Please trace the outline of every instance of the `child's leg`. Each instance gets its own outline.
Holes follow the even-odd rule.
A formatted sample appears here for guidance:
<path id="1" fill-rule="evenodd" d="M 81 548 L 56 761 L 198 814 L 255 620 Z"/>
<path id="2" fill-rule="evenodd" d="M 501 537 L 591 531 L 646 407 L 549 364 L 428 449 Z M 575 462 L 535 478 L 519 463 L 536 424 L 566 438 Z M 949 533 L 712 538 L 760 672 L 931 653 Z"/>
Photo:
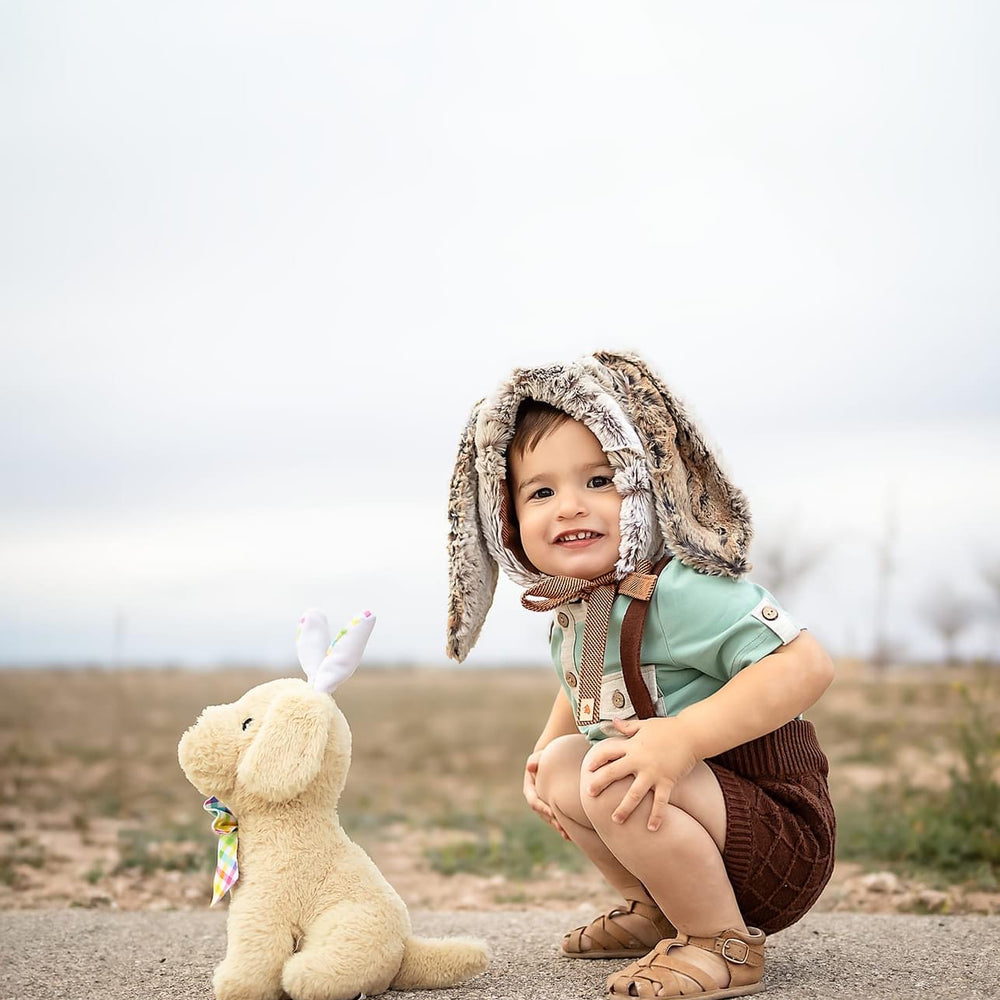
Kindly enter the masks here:
<path id="1" fill-rule="evenodd" d="M 646 828 L 653 798 L 649 794 L 623 824 L 615 823 L 610 816 L 632 784 L 630 778 L 615 782 L 594 798 L 586 792 L 592 772 L 581 770 L 581 802 L 592 828 L 625 868 L 635 873 L 681 935 L 710 939 L 726 929 L 747 931 L 722 859 L 726 821 L 725 801 L 717 780 L 708 766 L 702 762 L 675 786 L 666 815 L 659 829 L 653 833 Z M 716 980 L 720 988 L 728 985 L 729 973 L 723 957 L 695 946 L 683 946 L 673 954 Z"/>
<path id="2" fill-rule="evenodd" d="M 551 807 L 570 838 L 594 864 L 609 883 L 626 897 L 652 901 L 638 879 L 618 860 L 594 829 L 581 802 L 580 787 L 581 771 L 583 760 L 591 745 L 584 735 L 568 735 L 556 739 L 546 747 L 539 764 L 537 779 L 538 794 Z"/>
<path id="3" fill-rule="evenodd" d="M 664 904 L 671 897 L 672 906 L 688 927 L 686 933 L 702 934 L 700 910 L 725 913 L 737 921 L 724 926 L 744 927 L 721 856 L 726 827 L 725 803 L 718 782 L 709 767 L 702 762 L 675 787 L 668 817 L 654 835 L 646 829 L 652 797 L 647 797 L 625 824 L 614 823 L 609 816 L 630 785 L 630 779 L 615 783 L 594 799 L 581 790 L 591 772 L 582 771 L 584 758 L 592 745 L 580 734 L 560 737 L 547 746 L 538 768 L 538 792 L 553 809 L 567 833 L 615 888 L 627 898 L 656 899 L 664 913 L 674 919 Z M 707 878 L 716 891 L 686 892 L 684 882 L 702 886 Z M 670 878 L 681 879 L 676 891 L 671 891 Z M 680 860 L 690 853 L 690 863 Z M 671 843 L 670 857 L 664 853 Z"/>
<path id="4" fill-rule="evenodd" d="M 656 901 L 681 932 L 704 937 L 726 927 L 745 928 L 721 854 L 725 839 L 726 811 L 721 789 L 711 769 L 702 762 L 675 787 L 661 828 L 653 833 L 646 828 L 653 797 L 648 795 L 623 825 L 612 821 L 611 814 L 631 785 L 631 778 L 615 782 L 595 798 L 585 791 L 592 772 L 583 770 L 581 801 L 591 826 L 623 866 L 636 873 Z"/>
<path id="5" fill-rule="evenodd" d="M 569 957 L 634 957 L 645 953 L 662 938 L 674 936 L 674 929 L 636 876 L 620 863 L 591 825 L 580 799 L 580 779 L 582 762 L 591 744 L 582 735 L 570 735 L 556 739 L 545 750 L 539 764 L 536 786 L 539 794 L 550 806 L 570 838 L 587 856 L 611 885 L 619 891 L 628 905 L 598 916 L 589 924 L 569 932 L 563 940 L 563 950 Z"/>

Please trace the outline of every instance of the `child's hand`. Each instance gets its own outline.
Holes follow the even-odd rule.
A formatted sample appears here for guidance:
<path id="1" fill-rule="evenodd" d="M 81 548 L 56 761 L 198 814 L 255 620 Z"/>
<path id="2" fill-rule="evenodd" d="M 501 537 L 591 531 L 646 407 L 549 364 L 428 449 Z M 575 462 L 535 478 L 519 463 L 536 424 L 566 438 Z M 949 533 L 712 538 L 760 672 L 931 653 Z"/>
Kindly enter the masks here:
<path id="1" fill-rule="evenodd" d="M 654 832 L 661 826 L 674 785 L 694 768 L 698 761 L 683 723 L 675 717 L 640 720 L 614 720 L 615 727 L 627 739 L 606 739 L 588 754 L 587 769 L 596 773 L 587 786 L 588 794 L 596 796 L 614 782 L 634 775 L 634 781 L 611 816 L 615 822 L 623 823 L 651 790 L 654 800 L 646 828 Z"/>
<path id="2" fill-rule="evenodd" d="M 569 836 L 559 823 L 550 806 L 538 795 L 536 787 L 536 779 L 539 762 L 542 751 L 538 750 L 529 756 L 526 763 L 523 789 L 524 795 L 529 805 L 535 812 L 555 829 L 564 839 L 569 840 Z"/>

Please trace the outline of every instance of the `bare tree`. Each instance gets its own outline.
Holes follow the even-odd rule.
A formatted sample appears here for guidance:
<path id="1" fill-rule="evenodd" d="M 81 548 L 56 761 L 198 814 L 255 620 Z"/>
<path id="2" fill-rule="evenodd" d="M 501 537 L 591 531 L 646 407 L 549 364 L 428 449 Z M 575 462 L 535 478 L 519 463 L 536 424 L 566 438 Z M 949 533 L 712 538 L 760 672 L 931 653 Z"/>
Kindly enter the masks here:
<path id="1" fill-rule="evenodd" d="M 819 565 L 825 555 L 825 546 L 817 544 L 798 543 L 786 536 L 780 540 L 768 539 L 754 548 L 754 578 L 780 599 L 800 585 L 801 581 Z"/>
<path id="2" fill-rule="evenodd" d="M 888 633 L 890 585 L 892 576 L 896 568 L 895 549 L 899 521 L 894 492 L 890 491 L 887 497 L 884 527 L 884 531 L 877 548 L 877 571 L 874 607 L 874 645 L 872 655 L 872 664 L 877 670 L 885 671 L 896 647 Z"/>
<path id="3" fill-rule="evenodd" d="M 959 661 L 957 654 L 957 640 L 973 623 L 977 616 L 977 608 L 974 601 L 956 594 L 948 588 L 943 588 L 929 595 L 921 604 L 920 611 L 927 624 L 941 639 L 945 650 L 945 662 L 947 666 L 955 666 Z"/>
<path id="4" fill-rule="evenodd" d="M 1000 664 L 1000 642 L 998 638 L 1000 634 L 1000 555 L 993 554 L 991 562 L 981 568 L 980 574 L 991 594 L 992 601 L 984 606 L 984 616 L 987 620 L 991 629 L 993 640 L 993 661 Z"/>

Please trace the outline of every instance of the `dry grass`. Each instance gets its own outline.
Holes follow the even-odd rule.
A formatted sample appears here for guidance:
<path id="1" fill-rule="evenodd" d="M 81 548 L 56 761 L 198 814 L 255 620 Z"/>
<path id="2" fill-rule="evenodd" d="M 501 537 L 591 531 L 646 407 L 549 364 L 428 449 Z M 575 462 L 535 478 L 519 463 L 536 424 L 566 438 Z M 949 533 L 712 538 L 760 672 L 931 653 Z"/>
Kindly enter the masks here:
<path id="1" fill-rule="evenodd" d="M 201 906 L 207 889 L 206 868 L 214 846 L 198 794 L 186 782 L 176 762 L 176 741 L 205 705 L 230 701 L 274 674 L 250 670 L 218 672 L 77 670 L 0 672 L 0 905 Z M 547 714 L 556 683 L 549 671 L 369 670 L 358 673 L 337 697 L 354 733 L 354 763 L 341 810 L 346 826 L 372 853 L 411 903 L 426 905 L 520 905 L 545 897 L 574 902 L 600 891 L 599 882 L 586 872 L 575 874 L 558 838 L 531 838 L 533 854 L 510 861 L 511 870 L 477 876 L 442 876 L 430 870 L 427 852 L 454 859 L 454 844 L 497 843 L 502 831 L 525 829 L 526 811 L 520 792 L 523 763 Z M 957 681 L 974 691 L 1000 726 L 1000 684 L 994 675 L 928 670 L 879 679 L 850 663 L 841 665 L 836 685 L 810 714 L 832 761 L 831 788 L 839 811 L 872 808 L 883 789 L 905 778 L 916 785 L 944 787 L 956 758 L 948 737 L 964 705 Z M 530 883 L 511 872 L 534 864 L 543 866 Z"/>

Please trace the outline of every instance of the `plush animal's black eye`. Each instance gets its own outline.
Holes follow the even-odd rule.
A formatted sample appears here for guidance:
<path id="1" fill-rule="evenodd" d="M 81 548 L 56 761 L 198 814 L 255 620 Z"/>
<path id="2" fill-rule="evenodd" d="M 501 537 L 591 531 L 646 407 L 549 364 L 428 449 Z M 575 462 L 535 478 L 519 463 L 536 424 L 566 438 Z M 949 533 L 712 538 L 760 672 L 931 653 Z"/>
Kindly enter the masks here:
<path id="1" fill-rule="evenodd" d="M 252 718 L 248 718 L 243 721 L 242 726 L 243 731 L 245 731 L 250 723 L 253 721 Z"/>

